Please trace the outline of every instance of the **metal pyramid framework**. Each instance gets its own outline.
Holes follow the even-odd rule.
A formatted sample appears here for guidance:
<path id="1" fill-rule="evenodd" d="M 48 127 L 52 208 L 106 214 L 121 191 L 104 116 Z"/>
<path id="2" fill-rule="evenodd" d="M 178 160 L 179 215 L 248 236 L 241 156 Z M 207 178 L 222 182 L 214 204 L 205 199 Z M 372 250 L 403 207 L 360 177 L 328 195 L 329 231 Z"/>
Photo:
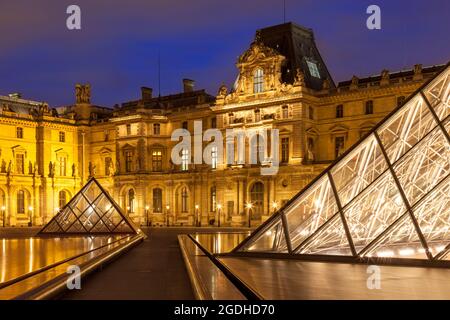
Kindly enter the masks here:
<path id="1" fill-rule="evenodd" d="M 124 213 L 108 193 L 102 187 L 95 178 L 91 178 L 83 188 L 62 208 L 38 234 L 102 234 L 121 233 L 134 234 L 140 231 Z"/>
<path id="2" fill-rule="evenodd" d="M 251 252 L 284 253 L 295 255 L 317 255 L 350 256 L 359 259 L 363 257 L 383 257 L 437 260 L 450 260 L 450 79 L 450 68 L 448 64 L 433 80 L 423 86 L 402 105 L 388 116 L 358 143 L 341 157 L 238 246 L 233 252 Z"/>

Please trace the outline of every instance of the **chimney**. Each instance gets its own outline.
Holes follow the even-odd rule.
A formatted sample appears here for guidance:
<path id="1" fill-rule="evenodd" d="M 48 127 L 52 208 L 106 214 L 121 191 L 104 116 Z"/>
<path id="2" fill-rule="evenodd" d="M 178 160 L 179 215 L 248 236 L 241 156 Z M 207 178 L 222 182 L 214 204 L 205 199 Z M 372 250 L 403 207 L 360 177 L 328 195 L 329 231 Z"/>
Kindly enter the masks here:
<path id="1" fill-rule="evenodd" d="M 141 87 L 142 100 L 144 101 L 148 101 L 152 99 L 152 93 L 153 89 L 148 87 Z"/>
<path id="2" fill-rule="evenodd" d="M 194 90 L 195 81 L 190 79 L 183 79 L 183 87 L 184 93 L 191 92 L 195 91 Z"/>

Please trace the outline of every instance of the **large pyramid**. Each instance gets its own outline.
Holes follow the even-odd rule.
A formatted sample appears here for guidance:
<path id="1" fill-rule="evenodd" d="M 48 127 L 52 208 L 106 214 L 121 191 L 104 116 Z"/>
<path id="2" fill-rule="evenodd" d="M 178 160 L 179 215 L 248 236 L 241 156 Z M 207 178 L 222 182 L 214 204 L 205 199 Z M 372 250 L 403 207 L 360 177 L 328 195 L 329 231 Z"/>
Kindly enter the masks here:
<path id="1" fill-rule="evenodd" d="M 100 234 L 123 233 L 137 233 L 140 231 L 123 212 L 112 198 L 102 187 L 95 178 L 91 178 L 87 183 L 60 211 L 56 216 L 52 218 L 48 224 L 44 226 L 38 234 Z"/>
<path id="2" fill-rule="evenodd" d="M 310 255 L 329 255 L 363 257 L 388 257 L 438 260 L 447 258 L 450 248 L 450 69 L 448 64 L 433 80 L 423 86 L 402 105 L 389 115 L 357 144 L 335 162 L 236 248 L 234 252 L 262 252 Z"/>

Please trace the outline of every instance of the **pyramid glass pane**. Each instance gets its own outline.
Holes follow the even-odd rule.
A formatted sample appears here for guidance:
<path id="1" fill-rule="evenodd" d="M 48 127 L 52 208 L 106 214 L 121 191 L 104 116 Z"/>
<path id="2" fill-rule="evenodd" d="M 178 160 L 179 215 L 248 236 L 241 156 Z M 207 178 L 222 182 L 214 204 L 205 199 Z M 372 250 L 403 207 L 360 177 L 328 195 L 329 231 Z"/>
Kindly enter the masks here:
<path id="1" fill-rule="evenodd" d="M 342 206 L 344 206 L 380 175 L 389 168 L 385 159 L 374 135 L 371 135 L 366 139 L 356 148 L 336 165 L 331 171 L 336 188 L 338 192 L 338 196 Z"/>
<path id="2" fill-rule="evenodd" d="M 328 177 L 325 175 L 318 181 L 292 205 L 285 209 L 285 214 L 292 247 L 294 249 L 304 240 L 315 232 L 319 227 L 336 213 L 338 209 L 334 195 Z"/>
<path id="3" fill-rule="evenodd" d="M 444 72 L 427 86 L 423 91 L 426 97 L 432 106 L 435 110 L 438 116 L 441 120 L 450 115 L 450 68 L 447 68 Z"/>
<path id="4" fill-rule="evenodd" d="M 71 199 L 64 209 L 59 212 L 40 232 L 41 234 L 50 233 L 135 233 L 139 231 L 130 220 L 120 209 L 109 194 L 106 194 L 95 179 L 91 179 L 80 191 L 80 192 Z"/>
<path id="5" fill-rule="evenodd" d="M 343 255 L 350 256 L 352 254 L 341 218 L 339 214 L 336 214 L 323 228 L 314 234 L 315 235 L 303 243 L 296 253 L 305 254 L 337 255 Z"/>
<path id="6" fill-rule="evenodd" d="M 423 234 L 433 256 L 439 254 L 450 241 L 450 175 L 445 179 L 421 201 L 413 210 L 414 215 Z"/>
<path id="7" fill-rule="evenodd" d="M 398 159 L 418 142 L 437 125 L 428 107 L 421 96 L 417 95 L 410 100 L 383 125 L 377 130 L 383 145 L 388 155 L 390 162 L 393 163 Z"/>
<path id="8" fill-rule="evenodd" d="M 367 251 L 364 255 L 369 257 L 373 256 L 383 258 L 394 258 L 427 259 L 425 248 L 422 245 L 409 214 L 407 213 L 389 229 L 374 246 Z"/>
<path id="9" fill-rule="evenodd" d="M 437 127 L 411 150 L 394 166 L 394 170 L 406 195 L 410 205 L 414 205 L 418 201 L 430 190 L 449 174 L 450 170 L 450 146 L 440 127 Z"/>
<path id="10" fill-rule="evenodd" d="M 280 218 L 273 221 L 268 229 L 258 235 L 253 242 L 250 243 L 242 250 L 245 251 L 272 252 L 272 251 L 281 252 L 287 252 L 287 245 L 286 245 L 284 232 Z"/>
<path id="11" fill-rule="evenodd" d="M 371 185 L 367 188 L 359 195 L 344 209 L 344 213 L 355 247 L 358 252 L 366 246 L 407 210 L 391 173 L 387 171 Z"/>
<path id="12" fill-rule="evenodd" d="M 430 84 L 426 85 L 403 105 L 390 115 L 349 153 L 333 165 L 315 182 L 302 191 L 272 219 L 247 238 L 236 250 L 254 245 L 268 230 L 273 231 L 275 220 L 287 230 L 294 254 L 351 255 L 349 235 L 359 257 L 365 256 L 428 259 L 426 247 L 436 259 L 450 259 L 450 147 L 449 143 L 450 125 L 449 96 L 450 84 L 449 77 L 450 67 L 446 67 Z M 253 246 L 252 251 L 267 251 L 267 246 Z M 444 127 L 440 126 L 430 107 L 434 109 Z M 284 213 L 287 222 L 284 226 L 280 221 Z M 337 199 L 335 199 L 331 181 L 336 188 Z M 431 105 L 425 101 L 422 92 Z M 349 236 L 344 227 L 348 227 Z M 339 202 L 342 213 L 338 209 Z M 385 151 L 388 161 L 384 156 Z"/>

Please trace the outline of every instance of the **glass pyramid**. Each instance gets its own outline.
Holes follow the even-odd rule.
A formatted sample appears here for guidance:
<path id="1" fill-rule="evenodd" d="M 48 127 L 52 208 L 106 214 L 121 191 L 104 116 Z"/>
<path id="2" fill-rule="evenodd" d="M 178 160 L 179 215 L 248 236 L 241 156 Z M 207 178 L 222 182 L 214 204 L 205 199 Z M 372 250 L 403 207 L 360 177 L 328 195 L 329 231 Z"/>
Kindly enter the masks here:
<path id="1" fill-rule="evenodd" d="M 50 220 L 48 224 L 44 226 L 38 234 L 100 234 L 123 233 L 138 233 L 139 230 L 123 212 L 112 198 L 102 187 L 95 178 L 91 178 L 87 183 L 59 212 L 59 213 Z"/>
<path id="2" fill-rule="evenodd" d="M 363 139 L 343 155 L 272 217 L 258 228 L 233 251 L 237 252 L 260 252 L 311 255 L 325 255 L 363 257 L 385 257 L 427 259 L 431 260 L 450 259 L 450 224 L 450 67 L 448 64 L 442 71 L 410 97 L 405 103 L 390 114 Z"/>

